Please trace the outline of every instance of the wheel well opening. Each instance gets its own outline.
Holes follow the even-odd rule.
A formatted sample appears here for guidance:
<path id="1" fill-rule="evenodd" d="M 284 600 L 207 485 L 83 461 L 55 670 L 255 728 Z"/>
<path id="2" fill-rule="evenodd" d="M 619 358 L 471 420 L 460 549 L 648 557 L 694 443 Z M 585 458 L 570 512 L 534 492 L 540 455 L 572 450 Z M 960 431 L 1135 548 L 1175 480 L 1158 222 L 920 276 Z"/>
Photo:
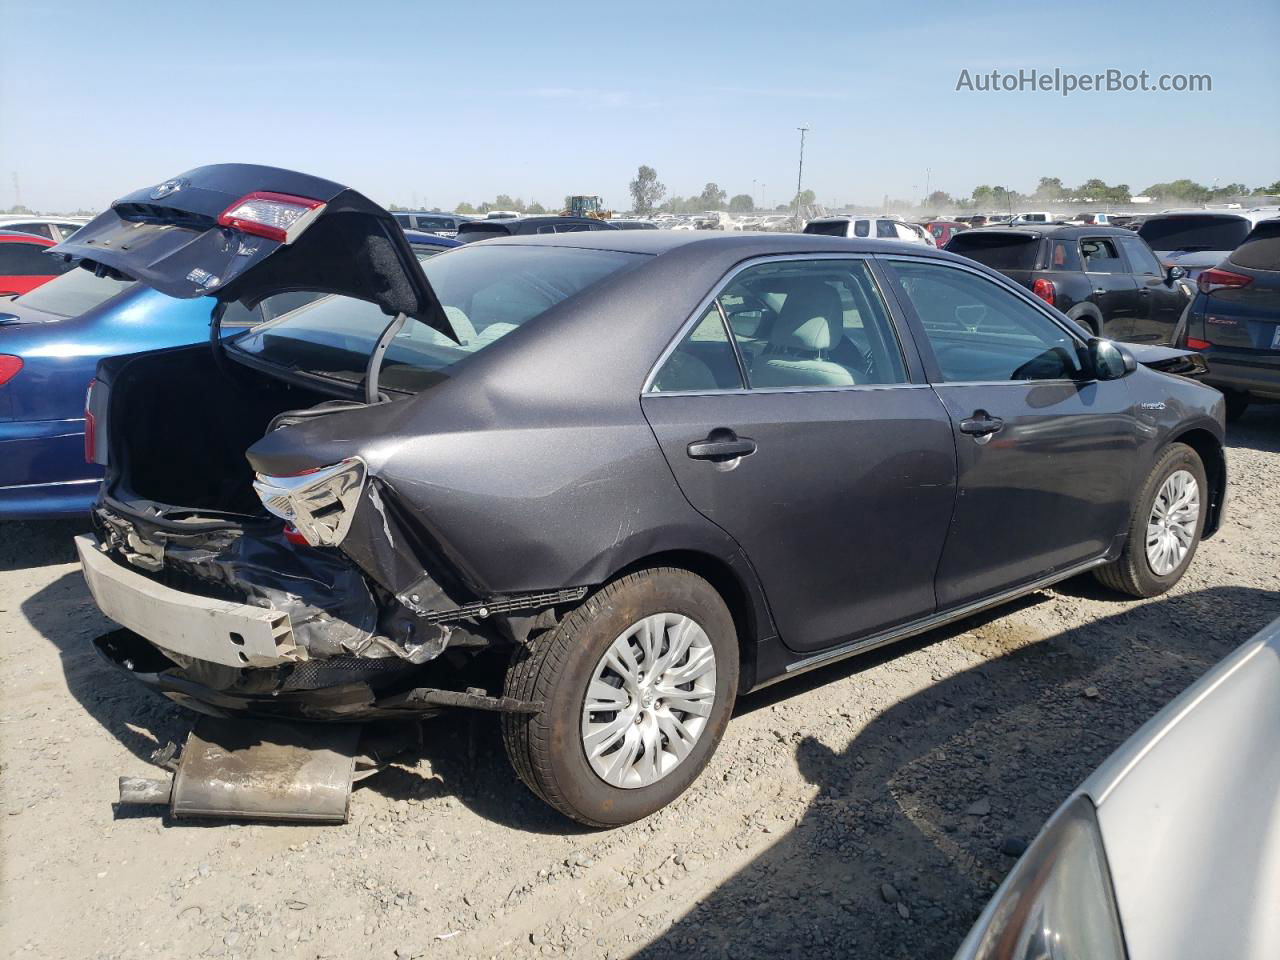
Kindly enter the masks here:
<path id="1" fill-rule="evenodd" d="M 1225 489 L 1225 467 L 1223 449 L 1216 436 L 1207 430 L 1196 428 L 1187 431 L 1173 438 L 1173 442 L 1183 443 L 1195 450 L 1204 465 L 1211 493 L 1210 503 L 1203 536 L 1209 536 L 1216 532 L 1220 517 Z"/>
<path id="2" fill-rule="evenodd" d="M 749 690 L 755 684 L 756 668 L 757 629 L 756 618 L 746 586 L 728 563 L 714 556 L 694 551 L 667 551 L 639 559 L 616 572 L 610 579 L 616 579 L 641 570 L 659 567 L 675 567 L 683 569 L 703 578 L 718 592 L 728 608 L 733 619 L 739 650 L 739 691 Z"/>

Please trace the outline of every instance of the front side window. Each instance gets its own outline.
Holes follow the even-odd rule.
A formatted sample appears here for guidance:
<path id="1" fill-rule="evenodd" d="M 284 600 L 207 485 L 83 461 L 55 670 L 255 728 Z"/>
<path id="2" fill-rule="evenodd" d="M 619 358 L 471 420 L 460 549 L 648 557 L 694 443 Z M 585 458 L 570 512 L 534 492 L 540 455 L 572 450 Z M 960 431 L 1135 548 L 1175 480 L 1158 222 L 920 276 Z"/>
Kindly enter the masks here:
<path id="1" fill-rule="evenodd" d="M 622 271 L 647 261 L 647 255 L 560 247 L 516 246 L 476 246 L 454 250 L 450 257 L 419 257 L 424 271 L 462 343 L 457 343 L 426 325 L 410 321 L 390 345 L 381 368 L 381 383 L 390 390 L 414 394 L 448 378 L 458 363 L 569 298 Z M 374 343 L 390 319 L 372 303 L 340 296 L 326 296 L 237 337 L 232 344 L 240 351 L 279 366 L 356 385 L 361 384 Z"/>
<path id="2" fill-rule="evenodd" d="M 1103 238 L 1082 239 L 1079 245 L 1081 257 L 1084 263 L 1085 272 L 1102 273 L 1123 273 L 1127 272 L 1114 243 L 1111 239 Z"/>
<path id="3" fill-rule="evenodd" d="M 898 283 L 918 315 L 945 383 L 1077 379 L 1082 375 L 1081 346 L 1066 331 L 1013 292 L 979 275 L 937 263 L 894 261 L 893 267 Z"/>
<path id="4" fill-rule="evenodd" d="M 896 228 L 896 224 L 892 221 L 884 220 L 876 220 L 876 234 L 877 238 L 890 239 L 898 239 L 899 235 Z"/>
<path id="5" fill-rule="evenodd" d="M 1119 237 L 1118 241 L 1127 256 L 1134 273 L 1159 276 L 1163 273 L 1159 263 L 1145 241 L 1135 235 L 1131 237 Z"/>
<path id="6" fill-rule="evenodd" d="M 854 229 L 853 236 L 862 238 L 869 237 L 869 221 L 865 219 L 858 219 L 854 225 Z"/>
<path id="7" fill-rule="evenodd" d="M 714 302 L 724 312 L 751 389 L 841 387 L 903 383 L 908 381 L 902 356 L 885 304 L 865 261 L 824 259 L 805 261 L 775 261 L 744 269 L 725 286 Z M 734 353 L 718 345 L 725 332 L 717 316 L 704 315 L 656 375 L 654 390 L 739 388 L 737 372 L 727 363 Z M 667 382 L 691 382 L 688 357 L 696 357 L 711 373 L 698 370 L 703 386 L 668 387 Z"/>

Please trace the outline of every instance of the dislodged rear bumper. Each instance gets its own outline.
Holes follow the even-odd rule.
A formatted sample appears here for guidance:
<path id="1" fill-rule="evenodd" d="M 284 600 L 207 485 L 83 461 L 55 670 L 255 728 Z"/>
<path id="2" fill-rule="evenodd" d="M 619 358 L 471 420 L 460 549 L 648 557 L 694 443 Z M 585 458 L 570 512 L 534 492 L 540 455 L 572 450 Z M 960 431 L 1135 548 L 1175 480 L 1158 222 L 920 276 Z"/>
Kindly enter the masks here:
<path id="1" fill-rule="evenodd" d="M 289 614 L 272 609 L 203 597 L 175 590 L 119 565 L 103 552 L 94 536 L 82 535 L 74 538 L 88 586 L 99 607 L 107 616 L 165 650 L 186 657 L 233 667 L 268 667 L 309 658 L 306 651 L 295 643 Z"/>

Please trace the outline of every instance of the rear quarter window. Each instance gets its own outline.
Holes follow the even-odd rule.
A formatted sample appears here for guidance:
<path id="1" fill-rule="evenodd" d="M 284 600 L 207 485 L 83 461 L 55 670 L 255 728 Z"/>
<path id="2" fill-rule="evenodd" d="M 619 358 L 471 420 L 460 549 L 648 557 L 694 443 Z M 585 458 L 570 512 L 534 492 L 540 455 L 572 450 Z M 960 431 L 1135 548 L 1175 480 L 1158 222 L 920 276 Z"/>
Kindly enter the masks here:
<path id="1" fill-rule="evenodd" d="M 848 235 L 848 221 L 812 222 L 806 225 L 803 232 L 807 234 L 829 236 L 844 237 Z"/>
<path id="2" fill-rule="evenodd" d="M 1270 271 L 1280 271 L 1280 219 L 1259 223 L 1243 243 L 1228 257 L 1228 261 L 1243 268 Z"/>
<path id="3" fill-rule="evenodd" d="M 953 237 L 946 246 L 946 250 L 974 260 L 996 270 L 1035 270 L 1040 239 L 1033 237 L 996 234 L 964 233 Z"/>

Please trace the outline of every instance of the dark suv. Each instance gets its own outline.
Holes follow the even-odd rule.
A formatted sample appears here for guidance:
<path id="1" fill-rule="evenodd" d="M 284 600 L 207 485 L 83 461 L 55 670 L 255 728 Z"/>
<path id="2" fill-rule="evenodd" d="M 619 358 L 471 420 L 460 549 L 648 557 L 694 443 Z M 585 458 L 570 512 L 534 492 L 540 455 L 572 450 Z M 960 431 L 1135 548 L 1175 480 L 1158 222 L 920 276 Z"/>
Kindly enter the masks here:
<path id="1" fill-rule="evenodd" d="M 1180 268 L 1163 269 L 1146 242 L 1129 230 L 1108 227 L 1049 225 L 1013 228 L 987 228 L 960 233 L 949 241 L 944 249 L 973 259 L 1006 275 L 1098 335 L 1119 340 L 1170 343 L 1192 292 Z"/>
<path id="2" fill-rule="evenodd" d="M 410 229 L 453 238 L 462 224 L 471 222 L 474 218 L 461 215 L 432 212 L 395 212 L 393 216 L 397 223 L 406 230 Z"/>
<path id="3" fill-rule="evenodd" d="M 1187 313 L 1187 321 L 1179 339 L 1188 348 L 1202 352 L 1210 367 L 1204 380 L 1225 393 L 1228 420 L 1240 416 L 1252 400 L 1280 401 L 1280 218 L 1259 222 L 1243 242 L 1215 267 L 1201 271 L 1197 279 L 1198 291 Z"/>
<path id="4" fill-rule="evenodd" d="M 456 238 L 463 243 L 502 237 L 581 232 L 619 229 L 609 222 L 593 218 L 552 215 L 514 218 L 477 220 L 461 225 Z"/>

